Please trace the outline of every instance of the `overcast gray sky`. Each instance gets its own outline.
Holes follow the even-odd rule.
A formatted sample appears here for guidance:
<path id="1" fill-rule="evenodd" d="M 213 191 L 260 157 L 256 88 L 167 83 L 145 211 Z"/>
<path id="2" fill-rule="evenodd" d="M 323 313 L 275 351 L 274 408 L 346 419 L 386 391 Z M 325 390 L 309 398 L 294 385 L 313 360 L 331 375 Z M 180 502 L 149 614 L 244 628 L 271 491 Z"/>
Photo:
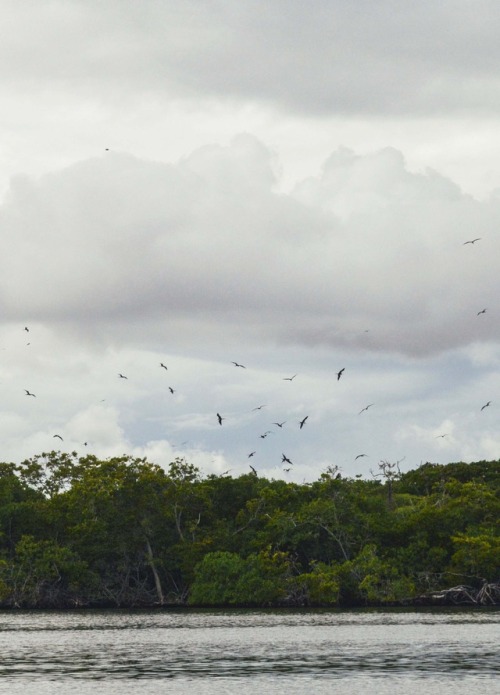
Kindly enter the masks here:
<path id="1" fill-rule="evenodd" d="M 1 460 L 19 460 L 53 448 L 105 456 L 128 453 L 164 464 L 181 455 L 207 472 L 248 472 L 250 463 L 263 475 L 313 481 L 329 466 L 338 465 L 345 475 L 370 474 L 381 460 L 400 460 L 403 469 L 426 462 L 491 459 L 500 457 L 500 273 L 500 119 L 500 6 L 486 1 L 400 3 L 392 1 L 174 1 L 5 0 L 0 10 L 0 239 L 0 408 Z M 289 473 L 280 465 L 283 453 L 294 462 Z"/>

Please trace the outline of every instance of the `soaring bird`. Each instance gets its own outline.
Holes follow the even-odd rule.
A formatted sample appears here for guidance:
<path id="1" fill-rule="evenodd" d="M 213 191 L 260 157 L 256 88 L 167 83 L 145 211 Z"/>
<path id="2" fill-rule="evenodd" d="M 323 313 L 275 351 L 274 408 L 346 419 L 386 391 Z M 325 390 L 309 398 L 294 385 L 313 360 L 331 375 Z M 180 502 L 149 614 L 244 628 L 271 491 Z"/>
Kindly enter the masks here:
<path id="1" fill-rule="evenodd" d="M 305 423 L 309 416 L 305 416 L 299 423 L 299 428 L 302 429 Z"/>
<path id="2" fill-rule="evenodd" d="M 360 411 L 359 412 L 358 414 L 360 414 L 365 411 L 369 409 L 373 404 L 374 406 L 373 402 L 372 404 L 370 404 L 365 407 Z"/>
<path id="3" fill-rule="evenodd" d="M 215 414 L 217 415 L 217 420 L 218 418 L 219 425 L 222 425 L 222 421 L 226 418 L 223 418 L 219 413 Z"/>
<path id="4" fill-rule="evenodd" d="M 256 453 L 256 451 L 253 451 L 249 453 L 247 458 L 249 458 L 253 457 Z"/>
<path id="5" fill-rule="evenodd" d="M 26 327 L 23 329 L 27 332 L 29 332 L 29 328 L 27 327 Z"/>
<path id="6" fill-rule="evenodd" d="M 25 388 L 25 392 L 27 396 L 31 396 L 36 397 L 35 394 L 34 394 L 30 392 L 26 389 Z"/>
<path id="7" fill-rule="evenodd" d="M 57 434 L 56 434 L 52 436 L 54 437 L 52 438 L 59 438 L 62 442 L 63 440 L 63 439 L 61 435 Z"/>
<path id="8" fill-rule="evenodd" d="M 125 379 L 128 379 L 128 377 L 120 373 L 118 374 L 119 378 Z"/>
<path id="9" fill-rule="evenodd" d="M 438 435 L 434 438 L 444 438 L 448 436 L 448 433 L 445 433 L 443 434 Z"/>
<path id="10" fill-rule="evenodd" d="M 287 377 L 283 378 L 283 380 L 287 380 L 291 381 L 298 375 L 296 374 L 291 377 Z"/>
<path id="11" fill-rule="evenodd" d="M 252 409 L 252 413 L 254 411 L 260 410 L 265 407 L 266 407 L 265 403 L 264 405 L 261 405 Z"/>
<path id="12" fill-rule="evenodd" d="M 283 471 L 288 473 L 288 471 L 289 473 L 291 469 L 289 468 L 283 468 Z"/>
<path id="13" fill-rule="evenodd" d="M 171 387 L 170 386 L 168 387 L 171 394 L 174 394 L 175 392 L 175 390 Z"/>
<path id="14" fill-rule="evenodd" d="M 270 431 L 266 431 L 266 432 L 260 435 L 260 438 L 264 439 L 265 438 L 272 432 Z"/>
<path id="15" fill-rule="evenodd" d="M 485 314 L 487 310 L 485 307 L 484 309 L 478 312 L 477 311 L 477 316 L 482 315 L 480 314 Z"/>
<path id="16" fill-rule="evenodd" d="M 337 374 L 337 380 L 341 380 L 340 379 L 342 375 L 345 370 L 345 368 L 342 368 L 339 372 L 335 373 Z"/>
<path id="17" fill-rule="evenodd" d="M 246 370 L 246 367 L 245 366 L 234 361 L 232 361 L 232 364 L 236 367 L 245 368 Z"/>
<path id="18" fill-rule="evenodd" d="M 257 472 L 255 468 L 251 465 L 250 466 L 251 470 L 254 475 L 257 476 Z"/>
<path id="19" fill-rule="evenodd" d="M 283 452 L 282 457 L 282 463 L 287 463 L 291 465 L 293 465 L 293 463 Z"/>
<path id="20" fill-rule="evenodd" d="M 356 460 L 362 457 L 366 457 L 368 455 L 364 454 L 360 454 L 356 456 L 354 460 Z"/>
<path id="21" fill-rule="evenodd" d="M 481 407 L 481 411 L 485 409 L 486 407 L 490 406 L 491 402 L 492 401 L 488 401 L 486 404 Z"/>
<path id="22" fill-rule="evenodd" d="M 464 242 L 463 245 L 469 244 L 473 244 L 481 239 L 482 238 L 475 238 L 475 239 Z"/>
<path id="23" fill-rule="evenodd" d="M 273 424 L 279 427 L 279 428 L 283 428 L 283 425 L 287 422 L 285 421 L 284 421 L 280 423 L 279 422 L 275 422 L 271 423 Z"/>
<path id="24" fill-rule="evenodd" d="M 163 369 L 168 370 L 167 366 L 162 363 L 160 363 L 160 367 L 165 368 Z"/>

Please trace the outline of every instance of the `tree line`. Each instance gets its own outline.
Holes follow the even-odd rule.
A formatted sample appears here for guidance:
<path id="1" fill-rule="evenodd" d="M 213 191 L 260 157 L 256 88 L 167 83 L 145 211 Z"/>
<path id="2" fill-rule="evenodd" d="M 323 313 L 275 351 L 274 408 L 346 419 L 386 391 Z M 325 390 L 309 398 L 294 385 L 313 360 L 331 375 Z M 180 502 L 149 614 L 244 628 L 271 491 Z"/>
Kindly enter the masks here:
<path id="1" fill-rule="evenodd" d="M 204 475 L 185 459 L 176 459 L 167 470 L 144 459 L 125 456 L 106 459 L 52 451 L 40 454 L 20 464 L 0 463 L 0 607 L 68 608 L 73 607 L 232 606 L 354 606 L 445 602 L 500 603 L 500 461 L 440 464 L 428 463 L 402 474 L 396 463 L 380 462 L 378 474 L 369 479 L 343 477 L 336 468 L 329 468 L 315 482 L 299 484 L 254 475 Z"/>

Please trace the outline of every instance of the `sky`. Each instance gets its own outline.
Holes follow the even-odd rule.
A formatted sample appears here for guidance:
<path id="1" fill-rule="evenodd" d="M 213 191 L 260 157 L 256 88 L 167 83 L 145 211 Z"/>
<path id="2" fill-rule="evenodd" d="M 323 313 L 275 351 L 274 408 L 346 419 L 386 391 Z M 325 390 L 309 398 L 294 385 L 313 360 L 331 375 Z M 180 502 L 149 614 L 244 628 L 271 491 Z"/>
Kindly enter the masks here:
<path id="1" fill-rule="evenodd" d="M 346 476 L 378 476 L 380 462 L 398 462 L 402 472 L 423 464 L 500 459 L 500 74 L 500 6 L 491 0 L 403 3 L 392 0 L 233 1 L 227 0 L 4 0 L 0 14 L 0 460 L 17 462 L 52 449 L 102 457 L 129 455 L 166 466 L 178 456 L 199 467 L 204 475 L 249 473 L 308 483 L 333 467 Z"/>

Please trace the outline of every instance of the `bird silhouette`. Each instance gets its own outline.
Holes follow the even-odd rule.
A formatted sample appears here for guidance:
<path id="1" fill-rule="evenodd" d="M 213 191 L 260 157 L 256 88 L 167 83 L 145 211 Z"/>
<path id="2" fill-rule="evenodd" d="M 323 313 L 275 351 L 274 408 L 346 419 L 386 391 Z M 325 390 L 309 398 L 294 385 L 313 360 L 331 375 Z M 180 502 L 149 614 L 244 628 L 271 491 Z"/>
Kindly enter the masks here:
<path id="1" fill-rule="evenodd" d="M 246 367 L 245 366 L 234 361 L 232 361 L 232 364 L 236 367 L 245 368 L 246 370 Z"/>
<path id="2" fill-rule="evenodd" d="M 29 332 L 29 328 L 27 326 L 26 328 L 25 326 L 24 331 Z"/>
<path id="3" fill-rule="evenodd" d="M 218 418 L 219 425 L 222 425 L 222 421 L 226 418 L 223 418 L 219 413 L 215 414 L 217 415 L 217 420 Z"/>
<path id="4" fill-rule="evenodd" d="M 475 238 L 475 239 L 464 242 L 463 245 L 472 244 L 473 244 L 480 240 L 482 238 Z"/>
<path id="5" fill-rule="evenodd" d="M 265 439 L 271 432 L 272 431 L 268 431 L 264 432 L 264 433 L 260 435 L 260 438 Z"/>
<path id="6" fill-rule="evenodd" d="M 251 465 L 250 466 L 251 470 L 254 475 L 257 476 L 257 472 L 255 468 Z"/>
<path id="7" fill-rule="evenodd" d="M 256 453 L 256 451 L 253 451 L 249 453 L 247 458 L 252 458 Z"/>
<path id="8" fill-rule="evenodd" d="M 264 405 L 261 405 L 252 409 L 252 413 L 254 411 L 260 410 L 265 407 L 266 407 L 265 403 Z"/>
<path id="9" fill-rule="evenodd" d="M 365 407 L 360 411 L 359 412 L 358 414 L 360 414 L 365 411 L 369 409 L 373 404 L 374 406 L 373 402 L 372 404 L 370 404 Z"/>
<path id="10" fill-rule="evenodd" d="M 128 377 L 120 373 L 118 374 L 119 378 L 125 379 L 128 379 Z"/>
<path id="11" fill-rule="evenodd" d="M 434 438 L 444 438 L 448 436 L 448 433 L 445 433 L 443 434 L 438 435 Z"/>
<path id="12" fill-rule="evenodd" d="M 175 392 L 175 390 L 171 387 L 169 386 L 168 388 L 171 394 L 174 394 Z"/>
<path id="13" fill-rule="evenodd" d="M 57 434 L 56 434 L 52 436 L 54 437 L 52 438 L 58 438 L 62 441 L 63 441 L 63 437 L 61 435 Z"/>
<path id="14" fill-rule="evenodd" d="M 492 401 L 488 401 L 486 404 L 481 407 L 481 411 L 483 411 L 486 407 L 490 406 L 491 402 Z"/>
<path id="15" fill-rule="evenodd" d="M 305 416 L 299 423 L 299 428 L 302 429 L 305 423 L 309 416 Z"/>
<path id="16" fill-rule="evenodd" d="M 477 311 L 477 316 L 482 315 L 480 314 L 485 314 L 487 310 L 485 307 L 484 309 L 478 312 Z"/>
<path id="17" fill-rule="evenodd" d="M 36 394 L 34 394 L 30 392 L 26 389 L 25 388 L 25 392 L 27 396 L 37 397 L 34 395 Z"/>
<path id="18" fill-rule="evenodd" d="M 366 457 L 368 455 L 364 454 L 360 454 L 356 456 L 354 460 L 356 460 L 362 457 Z"/>
<path id="19" fill-rule="evenodd" d="M 297 375 L 298 374 L 296 374 L 291 377 L 286 377 L 282 379 L 284 380 L 292 381 Z"/>
<path id="20" fill-rule="evenodd" d="M 287 422 L 285 421 L 284 421 L 280 423 L 279 422 L 275 422 L 271 423 L 273 424 L 279 427 L 279 428 L 283 428 L 283 425 Z"/>
<path id="21" fill-rule="evenodd" d="M 288 473 L 288 471 L 289 473 L 291 469 L 289 468 L 283 468 L 283 471 Z"/>
<path id="22" fill-rule="evenodd" d="M 167 366 L 162 363 L 160 363 L 160 367 L 166 369 L 164 370 L 168 370 Z"/>
<path id="23" fill-rule="evenodd" d="M 282 463 L 287 463 L 291 465 L 293 465 L 293 463 L 283 452 L 282 457 Z"/>
<path id="24" fill-rule="evenodd" d="M 337 380 L 341 380 L 340 379 L 342 375 L 345 370 L 345 368 L 342 368 L 339 372 L 335 373 L 337 374 Z"/>

